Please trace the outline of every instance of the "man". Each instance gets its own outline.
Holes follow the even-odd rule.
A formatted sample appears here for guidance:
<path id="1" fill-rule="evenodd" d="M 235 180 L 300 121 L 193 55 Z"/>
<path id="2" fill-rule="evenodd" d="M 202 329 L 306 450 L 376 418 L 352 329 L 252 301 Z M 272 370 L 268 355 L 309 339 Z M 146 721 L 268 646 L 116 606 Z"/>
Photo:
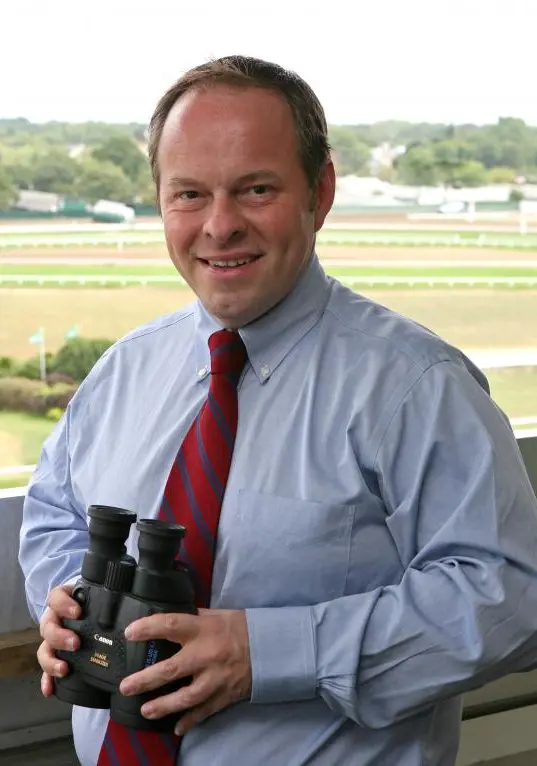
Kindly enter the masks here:
<path id="1" fill-rule="evenodd" d="M 93 503 L 123 507 L 152 518 L 176 505 L 188 528 L 185 553 L 196 577 L 204 547 L 198 528 L 206 508 L 189 484 L 225 484 L 214 557 L 200 587 L 210 587 L 210 608 L 197 615 L 156 615 L 132 624 L 129 641 L 164 637 L 184 647 L 171 659 L 127 678 L 120 690 L 126 694 L 159 689 L 166 681 L 193 675 L 192 683 L 143 707 L 146 716 L 178 715 L 179 762 L 185 766 L 303 766 L 453 765 L 457 753 L 462 693 L 507 673 L 526 668 L 537 651 L 537 505 L 507 420 L 489 397 L 486 381 L 463 354 L 420 326 L 352 292 L 325 275 L 314 252 L 315 237 L 332 205 L 335 183 L 323 111 L 312 91 L 300 78 L 270 63 L 232 56 L 190 71 L 161 99 L 151 123 L 150 156 L 171 260 L 199 298 L 194 305 L 142 327 L 113 345 L 88 376 L 44 449 L 25 501 L 20 554 L 31 610 L 41 621 L 43 694 L 52 694 L 52 679 L 68 672 L 54 651 L 78 647 L 77 638 L 58 623 L 78 608 L 69 596 L 87 545 L 86 508 Z M 74 739 L 81 764 L 136 762 L 109 744 L 108 711 L 74 709 Z M 235 378 L 226 372 L 229 408 L 223 415 L 208 378 L 218 377 L 207 343 L 223 328 L 246 351 Z M 211 423 L 216 444 L 226 428 L 233 449 L 225 479 L 213 477 L 212 438 L 199 431 Z M 185 467 L 185 452 L 197 440 L 197 467 Z M 239 425 L 227 426 L 237 405 Z M 172 485 L 186 482 L 174 497 Z"/>

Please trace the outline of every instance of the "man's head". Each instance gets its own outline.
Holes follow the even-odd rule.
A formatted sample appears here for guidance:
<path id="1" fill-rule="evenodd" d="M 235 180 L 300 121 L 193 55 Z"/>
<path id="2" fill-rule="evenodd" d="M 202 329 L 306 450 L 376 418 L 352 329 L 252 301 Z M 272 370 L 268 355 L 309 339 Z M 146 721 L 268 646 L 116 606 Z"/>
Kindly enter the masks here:
<path id="1" fill-rule="evenodd" d="M 310 87 L 297 76 L 273 64 L 255 59 L 233 56 L 205 64 L 188 72 L 169 89 L 158 104 L 150 124 L 149 156 L 162 214 L 167 244 L 173 263 L 209 311 L 226 327 L 240 327 L 263 315 L 288 294 L 310 258 L 316 236 L 332 204 L 335 183 L 323 110 Z"/>

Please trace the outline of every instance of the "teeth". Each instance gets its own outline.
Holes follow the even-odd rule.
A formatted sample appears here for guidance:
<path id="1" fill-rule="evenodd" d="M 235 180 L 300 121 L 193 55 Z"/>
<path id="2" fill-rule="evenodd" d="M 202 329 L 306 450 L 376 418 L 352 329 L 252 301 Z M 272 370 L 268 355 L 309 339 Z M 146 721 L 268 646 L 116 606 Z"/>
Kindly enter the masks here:
<path id="1" fill-rule="evenodd" d="M 255 258 L 252 257 L 244 259 L 237 260 L 217 261 L 211 261 L 210 264 L 211 266 L 232 268 L 243 265 L 252 261 Z"/>

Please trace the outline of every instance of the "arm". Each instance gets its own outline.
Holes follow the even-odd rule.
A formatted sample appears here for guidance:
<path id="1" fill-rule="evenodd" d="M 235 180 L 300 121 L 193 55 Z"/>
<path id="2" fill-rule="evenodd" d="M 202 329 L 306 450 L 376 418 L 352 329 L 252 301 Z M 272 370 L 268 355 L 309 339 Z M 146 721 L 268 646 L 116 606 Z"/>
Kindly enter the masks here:
<path id="1" fill-rule="evenodd" d="M 537 505 L 514 438 L 506 420 L 471 376 L 450 362 L 429 367 L 398 406 L 376 451 L 375 468 L 387 514 L 386 521 L 406 571 L 398 584 L 308 607 L 247 610 L 253 684 L 251 702 L 279 702 L 322 696 L 330 708 L 366 726 L 378 729 L 413 715 L 447 697 L 458 695 L 512 671 L 523 669 L 531 655 L 537 656 Z"/>
<path id="2" fill-rule="evenodd" d="M 69 429 L 72 409 L 71 405 L 57 426 L 45 442 L 36 469 L 29 485 L 24 505 L 20 539 L 19 560 L 25 579 L 26 594 L 30 612 L 37 622 L 44 613 L 48 593 L 56 586 L 74 582 L 80 573 L 83 555 L 88 545 L 88 535 L 85 510 L 75 497 L 71 484 L 69 448 Z"/>

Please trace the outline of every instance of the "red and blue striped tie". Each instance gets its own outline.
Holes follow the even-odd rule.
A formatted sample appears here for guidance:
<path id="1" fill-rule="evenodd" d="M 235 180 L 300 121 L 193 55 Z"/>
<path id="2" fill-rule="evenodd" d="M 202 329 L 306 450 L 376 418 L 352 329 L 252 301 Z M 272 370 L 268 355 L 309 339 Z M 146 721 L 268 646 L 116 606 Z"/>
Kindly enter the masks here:
<path id="1" fill-rule="evenodd" d="M 215 546 L 221 507 L 230 468 L 238 421 L 237 385 L 247 357 L 245 346 L 237 331 L 220 330 L 209 337 L 211 360 L 211 379 L 208 396 L 186 435 L 171 469 L 165 489 L 159 514 L 161 520 L 184 525 L 187 529 L 180 555 L 181 560 L 186 564 L 192 577 L 198 607 L 209 607 Z M 130 729 L 110 720 L 96 766 L 175 766 L 180 740 L 175 735 Z"/>

